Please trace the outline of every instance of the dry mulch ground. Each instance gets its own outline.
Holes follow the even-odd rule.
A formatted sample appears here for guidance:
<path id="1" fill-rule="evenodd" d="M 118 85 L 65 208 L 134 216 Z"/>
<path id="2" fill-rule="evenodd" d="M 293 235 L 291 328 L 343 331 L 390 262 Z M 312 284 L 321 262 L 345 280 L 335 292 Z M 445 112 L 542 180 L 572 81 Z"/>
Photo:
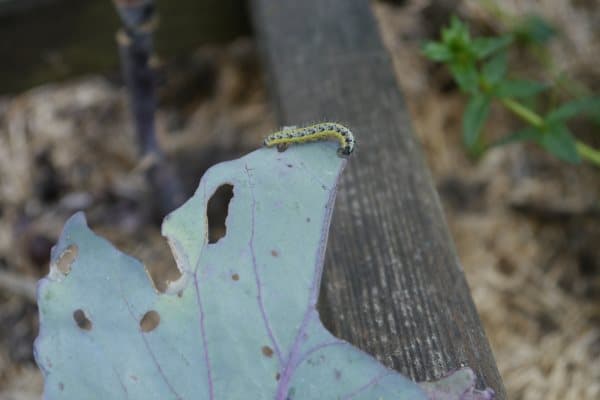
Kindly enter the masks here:
<path id="1" fill-rule="evenodd" d="M 600 256 L 599 172 L 587 166 L 567 166 L 531 146 L 519 145 L 495 149 L 476 163 L 465 156 L 459 137 L 464 98 L 453 88 L 448 89 L 448 75 L 419 56 L 419 44 L 437 33 L 447 14 L 444 3 L 421 0 L 376 5 L 376 10 L 419 136 L 434 176 L 461 259 L 511 399 L 596 399 L 600 397 Z M 150 193 L 145 183 L 127 113 L 124 91 L 104 78 L 91 77 L 63 84 L 47 85 L 16 96 L 0 99 L 0 272 L 27 278 L 21 288 L 0 288 L 0 398 L 10 400 L 38 399 L 43 381 L 32 361 L 31 344 L 37 329 L 36 307 L 31 302 L 31 282 L 47 273 L 49 247 L 54 243 L 66 218 L 77 209 L 85 209 L 91 227 L 124 250 L 146 262 L 159 288 L 177 275 L 168 247 L 161 237 Z M 200 49 L 184 63 L 168 65 L 169 83 L 162 91 L 163 103 L 157 117 L 161 143 L 177 166 L 189 193 L 193 190 L 204 170 L 214 163 L 235 157 L 260 145 L 261 137 L 275 128 L 252 41 L 242 39 L 226 47 L 208 47 Z M 538 8 L 563 31 L 551 48 L 562 69 L 588 82 L 600 81 L 592 59 L 598 48 L 599 7 L 586 9 L 588 2 L 539 1 Z M 458 14 L 486 30 L 502 30 L 501 24 L 477 2 L 462 1 Z M 517 122 L 501 110 L 494 110 L 486 128 L 493 136 L 514 128 Z M 516 14 L 530 2 L 505 1 L 506 12 Z"/>

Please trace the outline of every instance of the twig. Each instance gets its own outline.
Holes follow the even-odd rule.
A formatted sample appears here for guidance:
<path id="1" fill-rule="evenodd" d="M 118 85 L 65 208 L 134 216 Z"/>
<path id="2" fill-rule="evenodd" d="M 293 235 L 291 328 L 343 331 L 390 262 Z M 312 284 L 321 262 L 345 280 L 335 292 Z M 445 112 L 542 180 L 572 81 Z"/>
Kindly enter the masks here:
<path id="1" fill-rule="evenodd" d="M 5 290 L 22 297 L 33 303 L 36 303 L 36 284 L 35 280 L 12 273 L 0 270 L 0 289 Z"/>
<path id="2" fill-rule="evenodd" d="M 136 130 L 141 157 L 155 160 L 152 166 L 146 170 L 146 174 L 152 188 L 157 195 L 160 210 L 163 215 L 182 204 L 185 198 L 181 184 L 172 167 L 168 163 L 158 144 L 155 127 L 155 111 L 157 103 L 155 86 L 156 80 L 152 64 L 154 52 L 153 41 L 153 33 L 157 24 L 155 12 L 154 0 L 113 0 L 123 23 L 123 28 L 117 35 L 122 66 L 122 72 L 128 89 L 130 102 Z"/>

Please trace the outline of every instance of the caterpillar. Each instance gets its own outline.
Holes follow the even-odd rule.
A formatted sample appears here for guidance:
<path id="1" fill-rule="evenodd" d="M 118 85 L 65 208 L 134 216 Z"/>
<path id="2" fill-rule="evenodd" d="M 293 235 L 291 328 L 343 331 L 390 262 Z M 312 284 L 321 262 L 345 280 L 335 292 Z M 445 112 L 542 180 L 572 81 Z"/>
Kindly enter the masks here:
<path id="1" fill-rule="evenodd" d="M 269 147 L 276 146 L 282 152 L 290 144 L 321 140 L 337 140 L 341 146 L 338 149 L 338 154 L 342 156 L 348 156 L 353 152 L 356 141 L 351 131 L 343 125 L 335 123 L 321 123 L 302 128 L 287 128 L 269 135 L 264 140 L 264 146 Z"/>

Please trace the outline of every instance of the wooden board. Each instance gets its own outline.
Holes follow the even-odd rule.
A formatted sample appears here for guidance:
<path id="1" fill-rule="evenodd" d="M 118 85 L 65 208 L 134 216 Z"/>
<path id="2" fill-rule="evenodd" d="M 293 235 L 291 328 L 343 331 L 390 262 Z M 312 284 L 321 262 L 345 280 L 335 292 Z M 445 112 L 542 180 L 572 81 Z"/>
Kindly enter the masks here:
<path id="1" fill-rule="evenodd" d="M 372 354 L 386 364 L 419 381 L 434 379 L 464 364 L 477 371 L 480 386 L 491 386 L 502 400 L 506 396 L 495 362 L 475 308 L 443 216 L 439 200 L 419 147 L 413 135 L 409 116 L 395 79 L 390 58 L 383 46 L 369 3 L 363 0 L 252 0 L 252 10 L 255 27 L 268 71 L 267 79 L 282 125 L 301 125 L 323 121 L 336 121 L 346 124 L 354 131 L 358 144 L 342 180 L 330 233 L 320 309 L 326 324 L 334 333 Z"/>

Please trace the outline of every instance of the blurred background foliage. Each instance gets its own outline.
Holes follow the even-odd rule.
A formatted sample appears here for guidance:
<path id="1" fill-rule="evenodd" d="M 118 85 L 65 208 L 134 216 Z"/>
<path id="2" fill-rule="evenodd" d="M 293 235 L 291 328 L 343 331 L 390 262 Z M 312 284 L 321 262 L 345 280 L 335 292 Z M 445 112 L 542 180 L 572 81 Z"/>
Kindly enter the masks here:
<path id="1" fill-rule="evenodd" d="M 111 0 L 0 0 L 0 45 L 0 52 L 3 56 L 0 65 L 0 94 L 19 91 L 49 81 L 63 80 L 70 76 L 94 73 L 116 73 L 119 64 L 115 33 L 120 25 Z M 157 0 L 157 8 L 161 23 L 155 36 L 157 52 L 161 57 L 168 58 L 182 56 L 201 45 L 208 43 L 225 43 L 239 36 L 248 35 L 250 31 L 246 3 L 240 0 Z"/>

